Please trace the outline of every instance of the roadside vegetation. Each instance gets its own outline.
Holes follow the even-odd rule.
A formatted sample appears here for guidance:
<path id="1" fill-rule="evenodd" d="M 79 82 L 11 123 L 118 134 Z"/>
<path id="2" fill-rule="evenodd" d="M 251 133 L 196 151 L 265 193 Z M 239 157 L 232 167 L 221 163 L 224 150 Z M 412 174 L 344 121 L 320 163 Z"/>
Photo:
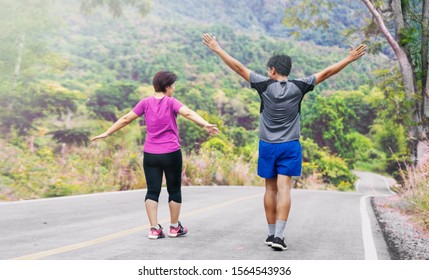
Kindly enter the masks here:
<path id="1" fill-rule="evenodd" d="M 410 166 L 406 166 L 400 173 L 402 177 L 402 187 L 400 190 L 400 196 L 405 203 L 403 204 L 402 209 L 405 213 L 413 217 L 413 221 L 417 224 L 419 228 L 428 233 L 429 233 L 429 158 L 429 154 L 422 162 L 415 167 Z"/>

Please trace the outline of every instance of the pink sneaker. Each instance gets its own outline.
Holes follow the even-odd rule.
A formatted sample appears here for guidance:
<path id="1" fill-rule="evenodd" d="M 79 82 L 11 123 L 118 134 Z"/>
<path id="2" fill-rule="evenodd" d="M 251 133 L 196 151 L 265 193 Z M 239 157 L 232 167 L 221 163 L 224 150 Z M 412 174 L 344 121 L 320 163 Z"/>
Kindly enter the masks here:
<path id="1" fill-rule="evenodd" d="M 157 239 L 164 238 L 165 236 L 163 232 L 163 229 L 161 225 L 159 225 L 159 229 L 151 228 L 148 236 L 149 239 Z"/>
<path id="2" fill-rule="evenodd" d="M 170 226 L 169 238 L 170 237 L 176 237 L 184 235 L 187 233 L 187 228 L 182 226 L 180 222 L 178 222 L 178 227 L 174 227 Z"/>

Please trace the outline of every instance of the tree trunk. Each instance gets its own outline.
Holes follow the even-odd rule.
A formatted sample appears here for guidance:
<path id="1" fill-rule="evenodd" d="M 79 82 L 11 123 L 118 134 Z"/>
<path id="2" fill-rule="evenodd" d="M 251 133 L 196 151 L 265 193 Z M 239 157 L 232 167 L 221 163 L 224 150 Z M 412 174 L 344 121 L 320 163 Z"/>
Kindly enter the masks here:
<path id="1" fill-rule="evenodd" d="M 376 9 L 371 0 L 360 0 L 366 5 L 368 9 L 374 17 L 380 30 L 393 50 L 398 60 L 402 76 L 403 86 L 408 100 L 413 100 L 416 95 L 416 88 L 414 80 L 413 68 L 405 52 L 397 41 L 396 41 L 387 28 L 380 12 Z M 416 163 L 417 159 L 422 157 L 418 153 L 418 144 L 420 141 L 422 127 L 414 124 L 420 124 L 421 120 L 419 117 L 418 106 L 415 106 L 413 112 L 411 112 L 411 121 L 414 123 L 409 128 L 408 134 L 410 146 L 411 159 L 413 163 Z M 395 17 L 395 24 L 397 21 L 400 26 L 404 26 L 401 22 L 402 15 L 397 14 Z M 397 7 L 394 5 L 400 5 L 400 0 L 392 0 L 392 9 Z M 400 13 L 403 8 L 399 8 L 400 10 L 393 11 L 393 13 Z"/>
<path id="2" fill-rule="evenodd" d="M 392 2 L 391 4 L 394 15 L 395 26 L 396 34 L 396 41 L 399 41 L 399 36 L 401 29 L 405 28 L 405 24 L 402 9 L 401 1 L 399 0 L 392 0 Z"/>
<path id="3" fill-rule="evenodd" d="M 422 63 L 422 114 L 425 118 L 429 118 L 429 78 L 428 71 L 429 67 L 428 56 L 429 31 L 429 0 L 425 0 L 423 4 L 422 21 L 421 26 L 422 24 L 422 45 L 421 45 Z"/>
<path id="4" fill-rule="evenodd" d="M 424 164 L 428 162 L 429 160 L 429 141 L 424 141 L 426 142 L 420 141 L 418 144 L 418 153 L 419 157 L 417 159 L 417 164 Z"/>
<path id="5" fill-rule="evenodd" d="M 422 155 L 418 160 L 424 161 L 429 159 L 429 142 L 427 138 L 428 137 L 429 115 L 429 75 L 428 71 L 429 67 L 428 48 L 429 38 L 429 0 L 424 0 L 423 6 L 422 17 L 422 24 L 421 22 L 422 30 L 422 46 L 421 46 L 422 64 L 422 114 L 424 130 L 426 141 L 418 146 L 419 150 Z"/>
<path id="6" fill-rule="evenodd" d="M 379 13 L 370 0 L 361 0 L 367 7 L 371 13 L 374 17 L 382 33 L 385 37 L 389 44 L 393 50 L 398 60 L 400 67 L 401 72 L 403 79 L 403 83 L 404 89 L 406 93 L 407 98 L 412 99 L 415 95 L 415 89 L 413 81 L 413 69 L 407 56 L 405 52 L 391 34 L 385 25 L 384 21 L 381 14 Z"/>
<path id="7" fill-rule="evenodd" d="M 20 73 L 21 66 L 22 60 L 23 51 L 24 47 L 24 43 L 25 37 L 23 33 L 20 37 L 20 41 L 18 47 L 18 55 L 17 60 L 15 66 L 13 82 L 14 90 L 17 86 Z"/>

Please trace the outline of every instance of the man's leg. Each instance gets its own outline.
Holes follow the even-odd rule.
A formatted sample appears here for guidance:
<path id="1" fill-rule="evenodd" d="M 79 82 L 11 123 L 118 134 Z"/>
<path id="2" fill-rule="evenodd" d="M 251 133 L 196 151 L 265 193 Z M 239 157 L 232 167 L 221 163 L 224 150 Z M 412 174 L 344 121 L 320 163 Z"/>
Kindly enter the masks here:
<path id="1" fill-rule="evenodd" d="M 264 198 L 264 205 L 267 223 L 268 223 L 268 236 L 266 240 L 265 239 L 265 244 L 271 246 L 274 238 L 276 225 L 276 214 L 277 192 L 277 178 L 275 177 L 273 178 L 265 179 L 265 183 L 266 187 Z"/>
<path id="2" fill-rule="evenodd" d="M 290 196 L 292 184 L 292 177 L 290 176 L 278 175 L 277 178 L 277 188 L 278 190 L 276 214 L 277 213 L 276 219 L 278 220 L 287 221 L 288 219 L 289 214 L 291 206 L 291 196 Z"/>
<path id="3" fill-rule="evenodd" d="M 267 223 L 268 223 L 268 236 L 266 240 L 265 239 L 265 244 L 271 246 L 273 241 L 275 232 L 277 195 L 277 174 L 275 168 L 275 159 L 273 156 L 273 144 L 264 142 L 265 141 L 260 140 L 259 144 L 258 171 L 258 176 L 265 178 L 265 184 L 266 188 L 264 198 L 264 205 Z"/>
<path id="4" fill-rule="evenodd" d="M 276 220 L 277 197 L 277 177 L 266 179 L 265 180 L 265 184 L 266 188 L 264 196 L 264 205 L 267 222 L 269 224 L 275 224 Z"/>
<path id="5" fill-rule="evenodd" d="M 287 246 L 284 241 L 284 233 L 290 210 L 291 206 L 291 199 L 290 194 L 292 183 L 292 177 L 281 175 L 277 175 L 277 187 L 278 191 L 277 200 L 276 215 L 277 213 L 275 236 L 273 242 L 272 247 L 277 250 L 286 250 Z"/>

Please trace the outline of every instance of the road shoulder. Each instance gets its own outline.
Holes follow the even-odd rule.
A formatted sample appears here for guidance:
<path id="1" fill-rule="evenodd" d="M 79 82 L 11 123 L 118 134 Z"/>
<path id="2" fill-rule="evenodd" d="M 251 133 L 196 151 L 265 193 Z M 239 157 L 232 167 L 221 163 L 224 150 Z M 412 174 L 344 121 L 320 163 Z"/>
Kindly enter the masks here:
<path id="1" fill-rule="evenodd" d="M 419 229 L 412 221 L 411 217 L 399 211 L 396 207 L 392 207 L 393 204 L 397 206 L 400 202 L 396 196 L 389 197 L 373 197 L 371 201 L 374 211 L 386 242 L 392 259 L 401 260 L 429 260 L 429 233 L 426 233 Z"/>

